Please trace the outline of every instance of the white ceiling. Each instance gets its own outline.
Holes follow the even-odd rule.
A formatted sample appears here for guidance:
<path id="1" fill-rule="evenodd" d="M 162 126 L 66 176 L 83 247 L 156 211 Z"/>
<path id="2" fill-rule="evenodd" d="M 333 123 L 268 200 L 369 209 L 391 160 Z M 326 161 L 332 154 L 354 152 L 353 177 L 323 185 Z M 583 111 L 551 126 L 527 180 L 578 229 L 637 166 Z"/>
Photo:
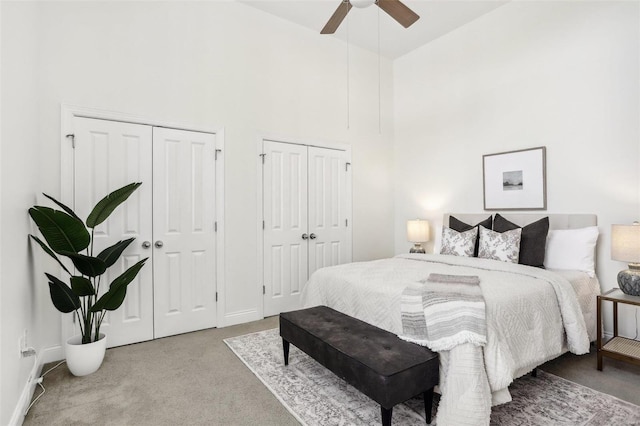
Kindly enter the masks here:
<path id="1" fill-rule="evenodd" d="M 334 35 L 321 35 L 320 32 L 342 0 L 237 0 L 242 3 L 303 26 L 317 32 L 318 37 L 336 37 L 349 43 L 378 53 L 378 19 L 380 24 L 380 54 L 393 60 L 459 27 L 508 2 L 510 0 L 438 0 L 407 0 L 402 2 L 419 15 L 420 19 L 410 27 L 406 29 L 375 5 L 362 9 L 353 7 Z"/>

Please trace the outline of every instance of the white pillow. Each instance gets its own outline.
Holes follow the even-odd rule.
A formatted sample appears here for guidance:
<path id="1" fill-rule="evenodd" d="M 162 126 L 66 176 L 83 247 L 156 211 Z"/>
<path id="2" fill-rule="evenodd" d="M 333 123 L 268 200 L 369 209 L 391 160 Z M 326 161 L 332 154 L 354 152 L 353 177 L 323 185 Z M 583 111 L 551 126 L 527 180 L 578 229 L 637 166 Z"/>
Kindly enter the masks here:
<path id="1" fill-rule="evenodd" d="M 443 227 L 440 254 L 459 256 L 470 257 L 474 257 L 475 244 L 477 238 L 478 226 L 464 232 L 459 232 L 447 227 Z"/>
<path id="2" fill-rule="evenodd" d="M 595 248 L 599 232 L 596 226 L 582 228 L 559 230 L 550 230 L 547 237 L 544 267 L 551 269 L 576 270 L 587 272 L 592 278 L 595 274 Z"/>
<path id="3" fill-rule="evenodd" d="M 432 252 L 437 254 L 440 253 L 441 248 L 442 236 L 442 226 L 440 225 L 436 225 L 435 228 L 435 235 L 433 247 L 433 251 Z"/>
<path id="4" fill-rule="evenodd" d="M 518 228 L 500 233 L 486 228 L 480 225 L 479 245 L 478 258 L 484 258 L 513 263 L 518 263 L 519 259 L 520 247 L 522 228 Z"/>

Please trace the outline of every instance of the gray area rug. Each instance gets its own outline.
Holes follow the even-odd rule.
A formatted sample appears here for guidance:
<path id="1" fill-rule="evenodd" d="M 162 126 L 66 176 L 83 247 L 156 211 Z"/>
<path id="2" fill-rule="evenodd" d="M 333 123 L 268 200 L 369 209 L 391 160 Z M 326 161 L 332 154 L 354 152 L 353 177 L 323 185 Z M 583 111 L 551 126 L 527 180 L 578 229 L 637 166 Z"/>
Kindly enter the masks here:
<path id="1" fill-rule="evenodd" d="M 223 340 L 229 347 L 303 425 L 365 425 L 380 424 L 380 409 L 377 404 L 343 381 L 292 345 L 289 360 L 289 366 L 285 367 L 283 363 L 282 342 L 277 328 Z M 513 402 L 492 408 L 491 425 L 640 425 L 640 407 L 539 370 L 538 377 L 525 376 L 515 381 L 510 388 Z M 424 402 L 419 398 L 415 398 L 393 408 L 393 425 L 425 425 Z M 434 419 L 438 404 L 434 402 Z"/>

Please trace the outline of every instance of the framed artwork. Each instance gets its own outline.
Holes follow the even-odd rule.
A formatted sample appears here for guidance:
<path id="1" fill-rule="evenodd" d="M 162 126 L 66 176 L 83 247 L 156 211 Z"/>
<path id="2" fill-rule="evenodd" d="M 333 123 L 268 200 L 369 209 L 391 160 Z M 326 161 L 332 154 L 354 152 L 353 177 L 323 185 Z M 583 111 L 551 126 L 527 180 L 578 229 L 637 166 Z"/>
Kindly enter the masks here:
<path id="1" fill-rule="evenodd" d="M 537 147 L 523 150 L 483 155 L 483 174 L 484 210 L 546 210 L 546 147 Z"/>

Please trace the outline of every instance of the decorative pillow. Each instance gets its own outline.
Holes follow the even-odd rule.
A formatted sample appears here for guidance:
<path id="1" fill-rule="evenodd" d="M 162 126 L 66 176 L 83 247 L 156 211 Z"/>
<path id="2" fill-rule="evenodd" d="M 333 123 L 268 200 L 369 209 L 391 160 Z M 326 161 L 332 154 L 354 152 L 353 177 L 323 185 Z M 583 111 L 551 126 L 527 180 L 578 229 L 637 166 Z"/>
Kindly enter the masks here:
<path id="1" fill-rule="evenodd" d="M 476 227 L 464 232 L 459 232 L 443 226 L 440 254 L 460 256 L 473 257 L 477 238 L 478 228 Z"/>
<path id="2" fill-rule="evenodd" d="M 481 225 L 488 229 L 492 229 L 492 218 L 491 214 L 488 218 L 482 221 L 475 225 L 470 225 L 461 221 L 454 216 L 450 216 L 449 221 L 449 227 L 454 230 L 460 232 L 464 232 L 469 230 L 475 227 L 477 229 Z M 478 251 L 479 239 L 476 239 L 475 247 L 473 256 L 477 257 Z"/>
<path id="3" fill-rule="evenodd" d="M 559 230 L 552 230 L 548 232 L 544 265 L 548 268 L 553 269 L 576 270 L 584 271 L 592 277 L 595 275 L 595 248 L 599 232 L 596 226 L 582 228 Z"/>
<path id="4" fill-rule="evenodd" d="M 433 248 L 433 253 L 440 253 L 442 236 L 442 228 L 444 228 L 440 225 L 435 225 L 434 230 L 435 228 L 434 236 L 435 234 Z"/>
<path id="5" fill-rule="evenodd" d="M 518 263 L 526 265 L 544 268 L 545 253 L 547 236 L 549 231 L 549 218 L 546 217 L 523 227 L 522 230 L 520 245 L 520 251 Z M 519 228 L 519 226 L 507 220 L 499 214 L 496 214 L 493 221 L 493 230 L 501 233 L 507 231 Z"/>
<path id="6" fill-rule="evenodd" d="M 514 263 L 518 263 L 520 248 L 522 228 L 518 228 L 500 233 L 480 226 L 479 245 L 478 257 Z"/>

